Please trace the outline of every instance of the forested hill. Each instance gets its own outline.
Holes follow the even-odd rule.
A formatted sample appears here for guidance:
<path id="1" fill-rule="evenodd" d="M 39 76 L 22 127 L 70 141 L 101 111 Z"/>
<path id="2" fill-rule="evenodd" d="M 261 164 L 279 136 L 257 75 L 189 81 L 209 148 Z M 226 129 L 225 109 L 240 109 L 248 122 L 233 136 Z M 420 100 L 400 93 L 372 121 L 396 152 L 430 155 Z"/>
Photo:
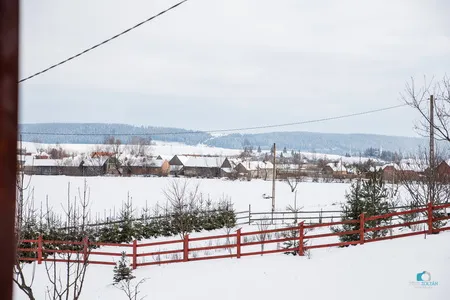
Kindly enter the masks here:
<path id="1" fill-rule="evenodd" d="M 401 137 L 367 134 L 347 134 L 300 132 L 278 132 L 254 134 L 233 134 L 214 137 L 208 133 L 198 132 L 177 128 L 142 126 L 135 126 L 123 124 L 88 123 L 42 123 L 40 124 L 20 124 L 23 141 L 50 143 L 64 143 L 95 144 L 104 142 L 107 137 L 114 136 L 125 142 L 130 141 L 133 136 L 149 137 L 153 140 L 184 143 L 190 145 L 194 145 L 202 143 L 211 146 L 238 149 L 250 146 L 254 148 L 269 149 L 273 143 L 277 143 L 278 150 L 285 148 L 292 150 L 343 155 L 349 153 L 355 155 L 371 147 L 378 149 L 407 153 L 417 152 L 418 148 L 428 145 L 424 138 Z M 62 135 L 52 135 L 58 132 Z M 131 136 L 120 134 L 133 134 Z"/>

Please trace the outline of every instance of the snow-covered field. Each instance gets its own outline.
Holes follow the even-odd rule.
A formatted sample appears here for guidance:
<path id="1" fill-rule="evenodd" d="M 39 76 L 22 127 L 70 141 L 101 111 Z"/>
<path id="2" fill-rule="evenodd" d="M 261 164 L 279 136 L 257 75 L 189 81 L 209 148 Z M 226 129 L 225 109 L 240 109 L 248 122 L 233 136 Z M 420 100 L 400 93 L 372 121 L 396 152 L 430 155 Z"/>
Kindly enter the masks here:
<path id="1" fill-rule="evenodd" d="M 165 155 L 170 156 L 187 154 L 208 155 L 216 155 L 231 156 L 238 155 L 243 150 L 212 147 L 203 144 L 193 146 L 180 143 L 171 142 L 153 141 L 149 151 L 154 155 Z M 90 144 L 59 144 L 58 146 L 70 153 L 87 153 L 92 152 L 104 145 Z M 27 149 L 28 152 L 35 152 L 39 149 L 45 149 L 57 146 L 54 144 L 45 144 L 29 142 L 22 142 L 22 147 Z"/>
<path id="2" fill-rule="evenodd" d="M 138 279 L 149 278 L 142 286 L 142 294 L 154 299 L 275 299 L 297 298 L 334 299 L 447 299 L 450 292 L 450 232 L 426 237 L 418 236 L 367 244 L 353 247 L 312 249 L 310 258 L 275 254 L 228 259 L 182 263 L 168 265 L 140 267 L 134 272 Z M 166 203 L 163 191 L 172 181 L 186 179 L 142 177 L 91 177 L 86 179 L 90 189 L 92 215 L 107 213 L 111 209 L 118 210 L 129 192 L 135 207 Z M 221 179 L 188 179 L 191 186 L 199 185 L 200 192 L 217 200 L 223 195 L 230 196 L 237 210 L 247 210 L 250 203 L 253 211 L 270 211 L 271 199 L 263 199 L 262 194 L 271 194 L 271 182 L 262 180 L 242 181 L 232 181 Z M 35 207 L 39 207 L 41 200 L 44 204 L 46 197 L 55 211 L 62 211 L 67 202 L 67 184 L 71 184 L 71 200 L 78 196 L 77 189 L 83 187 L 84 178 L 60 176 L 32 176 L 30 185 L 34 190 Z M 340 209 L 338 203 L 343 201 L 350 184 L 338 183 L 321 183 L 303 182 L 298 185 L 297 204 L 305 209 Z M 112 286 L 113 266 L 90 265 L 81 299 L 123 299 L 123 293 Z M 277 181 L 276 204 L 278 210 L 283 210 L 294 202 L 294 195 L 286 183 Z M 44 264 L 36 266 L 34 288 L 37 299 L 45 299 L 45 292 L 48 282 Z M 416 274 L 424 271 L 431 272 L 432 281 L 437 281 L 439 285 L 426 289 L 415 287 Z M 194 233 L 191 237 L 208 236 L 225 234 L 224 229 L 211 232 Z M 201 256 L 227 254 L 227 249 L 218 251 L 190 253 Z M 139 252 L 163 251 L 172 249 L 169 244 L 155 249 L 138 248 Z M 105 247 L 95 251 L 120 252 L 124 248 Z M 338 241 L 333 237 L 312 243 L 319 244 Z M 258 251 L 259 246 L 243 247 L 243 252 Z M 243 232 L 257 230 L 256 225 L 242 227 Z M 27 299 L 17 289 L 14 300 Z M 26 267 L 26 273 L 31 277 L 33 265 Z M 322 233 L 329 229 L 317 229 L 310 234 Z M 265 249 L 275 249 L 280 245 L 270 244 Z M 218 245 L 224 241 L 212 240 L 211 245 Z M 102 257 L 117 262 L 117 257 Z M 189 247 L 207 246 L 191 243 Z M 153 257 L 147 257 L 145 261 L 152 261 Z M 162 261 L 172 258 L 163 256 Z"/>
<path id="3" fill-rule="evenodd" d="M 243 149 L 232 149 L 212 147 L 203 144 L 195 145 L 187 145 L 182 143 L 155 141 L 153 141 L 149 151 L 153 155 L 171 156 L 188 154 L 203 155 L 237 156 L 241 153 Z M 47 144 L 28 142 L 22 142 L 22 147 L 27 149 L 27 152 L 36 153 L 38 149 L 46 149 L 58 146 L 70 153 L 90 153 L 104 146 L 105 145 L 89 144 L 61 144 L 57 145 L 53 144 Z M 368 158 L 356 156 L 354 157 L 348 157 L 332 154 L 315 153 L 307 152 L 302 152 L 302 155 L 308 159 L 312 160 L 321 158 L 335 161 L 342 160 L 343 163 L 348 163 L 348 164 L 367 161 Z M 268 152 L 267 150 L 262 152 Z"/>
<path id="4" fill-rule="evenodd" d="M 92 219 L 98 214 L 102 217 L 111 215 L 109 210 L 118 212 L 123 202 L 127 201 L 128 192 L 136 210 L 139 211 L 146 206 L 151 207 L 157 204 L 164 205 L 166 201 L 163 191 L 170 185 L 171 181 L 183 181 L 188 180 L 188 184 L 192 187 L 199 186 L 199 191 L 217 201 L 224 196 L 230 197 L 236 211 L 247 211 L 250 203 L 252 212 L 267 212 L 271 210 L 271 199 L 264 199 L 262 194 L 271 195 L 272 187 L 272 182 L 263 180 L 241 181 L 232 181 L 224 179 L 199 179 L 193 178 L 189 179 L 160 177 L 89 177 L 85 179 L 90 190 L 91 214 Z M 71 201 L 79 197 L 78 190 L 83 188 L 85 178 L 61 176 L 31 176 L 29 192 L 34 188 L 34 197 L 35 207 L 39 209 L 41 201 L 45 207 L 46 198 L 54 210 L 62 212 L 62 208 L 67 204 L 68 182 L 71 187 Z M 306 210 L 314 210 L 320 208 L 331 210 L 340 209 L 339 203 L 345 201 L 345 193 L 350 185 L 346 183 L 324 183 L 300 182 L 297 188 L 297 207 L 302 207 Z M 294 204 L 294 194 L 287 183 L 280 181 L 276 181 L 276 210 L 286 210 L 286 206 Z"/>
<path id="5" fill-rule="evenodd" d="M 372 300 L 387 299 L 430 300 L 447 299 L 450 292 L 450 232 L 426 237 L 418 236 L 345 248 L 315 249 L 310 258 L 277 254 L 253 257 L 182 263 L 169 265 L 142 267 L 135 270 L 134 274 L 138 279 L 147 278 L 141 287 L 141 296 L 147 295 L 147 299 L 213 299 L 217 300 L 240 299 L 290 299 L 294 298 L 317 299 L 359 299 Z M 124 299 L 123 293 L 112 286 L 113 268 L 109 266 L 89 265 L 81 299 L 106 299 L 113 300 Z M 34 289 L 37 299 L 44 299 L 47 279 L 44 265 L 36 266 Z M 425 271 L 431 273 L 431 281 L 438 284 L 430 288 L 417 287 L 416 275 Z M 14 300 L 26 299 L 22 293 L 16 289 Z M 30 265 L 26 271 L 31 274 L 32 267 Z"/>

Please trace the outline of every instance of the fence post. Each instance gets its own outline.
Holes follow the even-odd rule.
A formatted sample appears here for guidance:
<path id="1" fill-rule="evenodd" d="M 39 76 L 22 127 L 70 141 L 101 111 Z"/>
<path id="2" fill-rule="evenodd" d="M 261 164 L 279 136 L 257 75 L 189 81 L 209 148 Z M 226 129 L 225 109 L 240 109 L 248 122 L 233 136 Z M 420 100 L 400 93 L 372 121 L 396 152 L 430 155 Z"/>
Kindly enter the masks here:
<path id="1" fill-rule="evenodd" d="M 363 213 L 361 213 L 360 218 L 360 227 L 359 232 L 360 240 L 360 244 L 363 245 L 365 241 L 365 214 Z"/>
<path id="2" fill-rule="evenodd" d="M 184 238 L 183 245 L 183 259 L 186 263 L 189 259 L 189 236 L 187 233 Z"/>
<path id="3" fill-rule="evenodd" d="M 248 217 L 249 219 L 248 223 L 250 226 L 251 222 L 251 204 L 249 204 L 249 213 Z"/>
<path id="4" fill-rule="evenodd" d="M 83 259 L 84 264 L 86 264 L 88 260 L 88 246 L 89 240 L 88 242 L 88 237 L 86 236 L 83 240 L 83 255 L 84 261 Z"/>
<path id="5" fill-rule="evenodd" d="M 137 268 L 137 240 L 134 240 L 133 243 L 133 251 L 132 262 L 133 260 L 132 266 L 133 270 Z"/>
<path id="6" fill-rule="evenodd" d="M 38 264 L 42 264 L 42 250 L 43 244 L 42 246 L 43 242 L 42 235 L 39 235 L 38 238 L 38 247 L 37 256 Z"/>
<path id="7" fill-rule="evenodd" d="M 428 234 L 432 234 L 433 232 L 433 206 L 431 202 L 430 201 L 427 205 L 428 221 Z"/>
<path id="8" fill-rule="evenodd" d="M 304 240 L 304 221 L 303 221 L 299 223 L 299 249 L 298 247 L 299 256 L 304 256 L 304 244 L 303 246 Z"/>
<path id="9" fill-rule="evenodd" d="M 237 255 L 238 260 L 241 256 L 241 228 L 239 228 L 236 233 L 236 243 L 237 251 L 236 249 Z"/>

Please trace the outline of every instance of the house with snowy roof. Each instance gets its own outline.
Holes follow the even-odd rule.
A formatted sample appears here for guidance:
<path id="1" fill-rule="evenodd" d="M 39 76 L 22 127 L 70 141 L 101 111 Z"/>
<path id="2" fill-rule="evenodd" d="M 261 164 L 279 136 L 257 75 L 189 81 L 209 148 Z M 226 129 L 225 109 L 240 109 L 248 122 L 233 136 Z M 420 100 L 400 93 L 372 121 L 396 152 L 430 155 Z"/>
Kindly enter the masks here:
<path id="1" fill-rule="evenodd" d="M 228 169 L 232 167 L 230 161 L 225 157 L 217 157 L 193 156 L 188 159 L 184 164 L 182 170 L 183 175 L 190 177 L 208 177 L 206 178 L 221 177 L 222 175 L 222 169 Z"/>
<path id="2" fill-rule="evenodd" d="M 239 162 L 235 169 L 239 175 L 244 176 L 248 176 L 254 178 L 262 178 L 266 180 L 270 178 L 272 178 L 273 172 L 273 165 L 271 162 L 265 161 L 266 162 L 260 161 L 247 161 L 243 162 Z"/>
<path id="3" fill-rule="evenodd" d="M 418 180 L 425 170 L 425 161 L 423 166 L 421 162 L 410 159 L 404 159 L 397 163 L 391 163 L 385 164 L 381 166 L 372 167 L 369 172 L 375 172 L 373 171 L 381 172 L 384 180 L 392 182 L 396 182 L 399 180 Z"/>
<path id="4" fill-rule="evenodd" d="M 323 172 L 326 174 L 340 175 L 344 175 L 347 174 L 347 169 L 342 162 L 343 161 L 336 161 L 338 162 L 333 162 L 329 163 L 324 167 Z"/>
<path id="5" fill-rule="evenodd" d="M 62 175 L 62 170 L 61 168 L 62 164 L 62 160 L 52 159 L 46 158 L 26 157 L 24 164 L 23 170 L 25 174 L 32 175 Z"/>
<path id="6" fill-rule="evenodd" d="M 169 166 L 170 174 L 177 176 L 178 175 L 182 175 L 182 171 L 185 163 L 189 160 L 189 156 L 179 155 L 174 155 L 169 161 Z"/>
<path id="7" fill-rule="evenodd" d="M 123 163 L 122 166 L 123 171 L 123 175 L 139 175 L 168 176 L 170 169 L 169 161 L 162 159 L 156 159 L 142 156 L 140 157 L 134 157 L 126 158 Z"/>

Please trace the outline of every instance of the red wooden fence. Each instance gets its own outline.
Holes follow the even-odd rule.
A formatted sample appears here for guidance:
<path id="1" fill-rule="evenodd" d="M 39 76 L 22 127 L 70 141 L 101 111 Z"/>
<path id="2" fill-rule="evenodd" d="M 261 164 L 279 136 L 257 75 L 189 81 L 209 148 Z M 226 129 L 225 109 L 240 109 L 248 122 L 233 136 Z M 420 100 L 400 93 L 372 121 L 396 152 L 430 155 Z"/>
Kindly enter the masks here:
<path id="1" fill-rule="evenodd" d="M 427 207 L 400 212 L 396 212 L 383 215 L 366 217 L 363 213 L 358 220 L 351 220 L 310 225 L 306 225 L 302 222 L 296 227 L 273 229 L 260 231 L 242 232 L 240 228 L 233 234 L 190 238 L 188 234 L 182 239 L 145 243 L 139 243 L 135 240 L 130 244 L 124 244 L 89 242 L 87 238 L 80 242 L 76 241 L 44 241 L 40 235 L 37 240 L 23 240 L 24 243 L 31 243 L 36 248 L 19 248 L 18 252 L 29 252 L 36 253 L 35 257 L 22 257 L 22 261 L 37 261 L 40 265 L 42 261 L 59 262 L 68 262 L 111 265 L 115 265 L 115 261 L 94 260 L 89 259 L 93 256 L 121 257 L 121 253 L 89 250 L 89 246 L 131 248 L 131 253 L 125 254 L 132 259 L 132 266 L 134 270 L 139 266 L 143 266 L 212 259 L 233 258 L 239 258 L 243 256 L 260 255 L 274 253 L 281 253 L 289 251 L 297 251 L 299 255 L 303 256 L 305 251 L 313 249 L 361 244 L 389 239 L 401 238 L 416 235 L 438 233 L 446 230 L 450 230 L 450 226 L 438 228 L 433 228 L 433 223 L 450 219 L 449 214 L 439 218 L 433 218 L 433 211 L 450 208 L 450 204 L 433 206 L 429 204 Z M 370 228 L 366 227 L 368 221 L 426 212 L 428 217 L 420 220 Z M 427 224 L 427 230 L 416 231 L 371 239 L 364 238 L 366 233 L 414 225 Z M 242 250 L 253 246 L 291 241 L 298 239 L 298 249 L 275 249 L 247 252 Z M 337 236 L 358 234 L 360 238 L 355 241 L 309 245 L 305 246 L 303 241 Z M 307 234 L 312 229 L 354 223 L 360 223 L 360 229 L 351 231 L 316 234 Z M 235 249 L 235 253 L 202 257 L 190 257 L 190 253 L 198 251 L 209 251 L 219 249 Z M 195 247 L 190 246 L 191 243 L 224 239 L 235 239 L 235 242 L 222 245 Z M 179 245 L 178 249 L 138 253 L 139 249 L 162 245 Z M 166 255 L 177 255 L 174 259 L 147 262 L 138 262 L 138 258 Z M 74 245 L 83 246 L 81 251 L 46 249 L 46 245 L 56 246 L 61 245 Z M 299 231 L 296 236 L 271 239 L 266 239 L 268 234 L 286 232 L 289 231 Z M 55 258 L 43 254 L 66 254 L 67 258 Z M 245 241 L 247 237 L 256 237 L 257 241 Z M 76 254 L 76 259 L 71 258 L 72 254 Z M 181 259 L 177 254 L 182 254 Z"/>

